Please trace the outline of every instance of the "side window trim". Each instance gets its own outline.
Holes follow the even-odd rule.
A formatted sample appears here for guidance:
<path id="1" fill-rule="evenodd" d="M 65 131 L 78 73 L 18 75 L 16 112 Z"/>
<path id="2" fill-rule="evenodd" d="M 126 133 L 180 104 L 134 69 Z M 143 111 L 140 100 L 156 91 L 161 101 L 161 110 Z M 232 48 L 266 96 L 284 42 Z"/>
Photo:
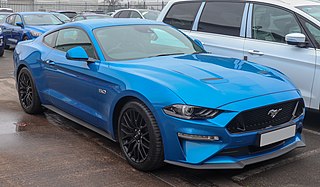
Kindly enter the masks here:
<path id="1" fill-rule="evenodd" d="M 252 26 L 252 22 L 253 10 L 253 3 L 250 3 L 248 13 L 247 23 L 246 32 L 246 38 L 252 38 L 252 28 L 251 30 Z"/>
<path id="2" fill-rule="evenodd" d="M 241 37 L 245 38 L 246 36 L 246 30 L 247 26 L 246 28 L 248 17 L 249 3 L 246 3 L 244 9 L 243 15 L 241 23 L 240 32 L 240 37 Z"/>
<path id="3" fill-rule="evenodd" d="M 197 31 L 198 27 L 198 26 L 200 19 L 201 16 L 206 3 L 207 2 L 202 2 L 202 4 L 201 4 L 197 14 L 195 18 L 194 23 L 192 27 L 192 31 Z"/>
<path id="4" fill-rule="evenodd" d="M 310 41 L 314 48 L 319 49 L 320 49 L 320 43 L 318 43 L 312 34 L 306 26 L 306 22 L 307 23 L 320 30 L 319 26 L 318 26 L 312 22 L 309 21 L 303 17 L 298 14 L 296 14 L 296 16 L 302 28 L 306 34 L 306 39 L 307 37 L 309 41 Z"/>

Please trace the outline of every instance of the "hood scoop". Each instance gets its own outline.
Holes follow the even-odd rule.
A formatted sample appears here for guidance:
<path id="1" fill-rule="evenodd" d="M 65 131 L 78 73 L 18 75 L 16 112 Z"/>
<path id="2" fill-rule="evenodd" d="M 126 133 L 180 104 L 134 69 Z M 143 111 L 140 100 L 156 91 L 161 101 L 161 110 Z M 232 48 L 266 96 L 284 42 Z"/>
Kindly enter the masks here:
<path id="1" fill-rule="evenodd" d="M 211 77 L 213 78 L 209 78 L 201 79 L 201 81 L 206 83 L 209 84 L 216 84 L 229 82 L 227 80 L 222 78 L 223 77 Z"/>

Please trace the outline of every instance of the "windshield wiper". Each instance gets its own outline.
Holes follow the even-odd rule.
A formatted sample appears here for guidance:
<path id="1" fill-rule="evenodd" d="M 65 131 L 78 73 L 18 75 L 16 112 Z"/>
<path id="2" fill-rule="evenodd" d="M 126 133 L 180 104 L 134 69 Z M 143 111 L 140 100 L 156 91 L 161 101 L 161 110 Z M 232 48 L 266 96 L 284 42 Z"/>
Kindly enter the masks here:
<path id="1" fill-rule="evenodd" d="M 155 57 L 166 56 L 177 55 L 186 54 L 184 53 L 168 53 L 164 54 L 160 54 L 153 56 Z"/>

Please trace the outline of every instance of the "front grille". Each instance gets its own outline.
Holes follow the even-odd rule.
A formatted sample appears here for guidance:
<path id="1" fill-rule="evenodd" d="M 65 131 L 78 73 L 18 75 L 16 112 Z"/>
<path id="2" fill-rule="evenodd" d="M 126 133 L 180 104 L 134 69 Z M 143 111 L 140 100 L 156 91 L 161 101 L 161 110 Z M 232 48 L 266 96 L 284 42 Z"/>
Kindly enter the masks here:
<path id="1" fill-rule="evenodd" d="M 275 104 L 262 107 L 245 111 L 242 112 L 235 117 L 227 126 L 227 130 L 231 133 L 240 133 L 259 130 L 283 124 L 290 121 L 292 119 L 299 116 L 303 113 L 304 107 L 304 103 L 302 99 L 297 100 L 293 100 Z"/>

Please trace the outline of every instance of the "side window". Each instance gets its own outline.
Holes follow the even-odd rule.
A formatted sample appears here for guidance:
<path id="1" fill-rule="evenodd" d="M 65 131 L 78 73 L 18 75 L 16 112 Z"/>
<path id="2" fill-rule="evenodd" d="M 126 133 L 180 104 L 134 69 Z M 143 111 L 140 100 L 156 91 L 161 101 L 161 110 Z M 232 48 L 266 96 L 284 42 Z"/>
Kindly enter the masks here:
<path id="1" fill-rule="evenodd" d="M 171 7 L 169 11 L 165 17 L 163 21 L 164 22 L 173 26 L 177 28 L 182 29 L 191 30 L 196 16 L 198 12 L 201 2 L 188 2 L 186 3 L 179 3 L 175 4 Z"/>
<path id="2" fill-rule="evenodd" d="M 198 26 L 198 31 L 214 33 L 219 34 L 221 34 L 233 36 L 239 36 L 240 34 L 240 30 L 243 13 L 245 4 L 243 3 L 216 2 L 208 2 L 206 4 L 200 19 Z"/>
<path id="3" fill-rule="evenodd" d="M 252 26 L 252 38 L 255 39 L 276 42 L 281 43 L 285 43 L 285 35 L 292 33 L 301 33 L 301 29 L 293 13 L 291 13 L 282 9 L 263 5 L 254 5 L 253 9 Z"/>
<path id="4" fill-rule="evenodd" d="M 13 25 L 14 25 L 15 15 L 12 15 L 8 17 L 6 21 L 8 24 Z"/>
<path id="5" fill-rule="evenodd" d="M 319 28 L 318 28 L 307 22 L 306 21 L 305 26 L 307 29 L 311 34 L 314 39 L 317 43 L 318 49 L 320 46 L 320 32 Z"/>
<path id="6" fill-rule="evenodd" d="M 54 33 L 49 34 L 44 37 L 43 42 L 50 47 L 54 48 L 53 47 L 55 46 L 56 38 L 58 34 L 58 32 L 54 32 Z"/>
<path id="7" fill-rule="evenodd" d="M 142 18 L 139 13 L 135 11 L 131 11 L 130 16 L 130 18 Z"/>
<path id="8" fill-rule="evenodd" d="M 89 38 L 86 33 L 82 30 L 74 28 L 69 28 L 71 29 L 64 29 L 59 31 L 57 39 L 55 48 L 58 50 L 66 52 L 70 49 L 75 47 L 80 46 L 86 51 L 89 57 L 97 59 L 96 58 L 98 57 L 96 57 L 94 48 Z"/>
<path id="9" fill-rule="evenodd" d="M 18 15 L 16 15 L 14 25 L 15 25 L 17 24 L 15 23 L 22 22 L 22 20 L 20 16 Z"/>
<path id="10" fill-rule="evenodd" d="M 119 13 L 118 18 L 129 18 L 130 11 L 125 10 L 120 12 Z"/>

